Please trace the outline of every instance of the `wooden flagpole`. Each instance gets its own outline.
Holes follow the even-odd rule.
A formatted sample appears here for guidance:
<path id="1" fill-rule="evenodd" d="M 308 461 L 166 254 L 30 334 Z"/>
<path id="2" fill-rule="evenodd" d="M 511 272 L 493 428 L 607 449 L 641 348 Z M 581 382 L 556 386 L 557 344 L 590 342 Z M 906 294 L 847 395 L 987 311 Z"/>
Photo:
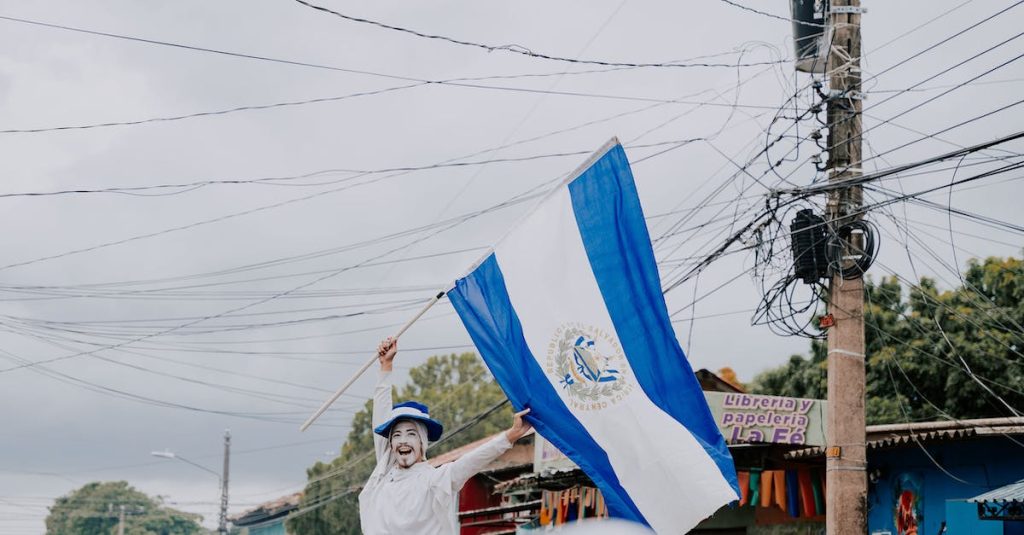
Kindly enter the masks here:
<path id="1" fill-rule="evenodd" d="M 342 394 L 379 359 L 376 355 L 365 364 L 341 387 L 329 398 L 304 422 L 300 428 L 300 432 L 303 432 L 311 426 L 315 420 L 321 416 Z M 440 291 L 412 318 L 403 326 L 399 330 L 392 338 L 397 341 L 400 336 L 446 294 L 446 291 Z"/>

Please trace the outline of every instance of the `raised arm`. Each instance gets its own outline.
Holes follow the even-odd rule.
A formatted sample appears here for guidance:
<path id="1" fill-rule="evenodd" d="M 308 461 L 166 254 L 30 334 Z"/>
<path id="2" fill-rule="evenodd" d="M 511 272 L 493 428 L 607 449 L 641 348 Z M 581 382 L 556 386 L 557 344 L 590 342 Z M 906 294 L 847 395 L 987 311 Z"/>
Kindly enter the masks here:
<path id="1" fill-rule="evenodd" d="M 378 356 L 380 367 L 377 384 L 374 392 L 373 401 L 372 426 L 375 428 L 385 422 L 390 417 L 392 409 L 392 384 L 390 379 L 393 366 L 393 360 L 397 352 L 397 342 L 390 337 L 381 342 L 378 348 Z M 388 439 L 374 433 L 373 434 L 376 457 L 378 463 L 385 459 L 389 450 Z"/>
<path id="2" fill-rule="evenodd" d="M 531 410 L 527 409 L 514 415 L 513 426 L 504 432 L 452 462 L 442 468 L 449 472 L 453 492 L 459 492 L 468 479 L 478 473 L 502 454 L 510 449 L 514 443 L 525 435 L 533 427 L 522 418 Z"/>

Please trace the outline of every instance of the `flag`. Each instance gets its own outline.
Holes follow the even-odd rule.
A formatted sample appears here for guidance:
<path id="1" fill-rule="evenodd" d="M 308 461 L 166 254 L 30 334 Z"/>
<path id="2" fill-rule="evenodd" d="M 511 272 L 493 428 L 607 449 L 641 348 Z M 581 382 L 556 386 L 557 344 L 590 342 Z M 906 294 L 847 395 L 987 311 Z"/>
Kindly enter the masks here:
<path id="1" fill-rule="evenodd" d="M 605 495 L 610 515 L 647 524 L 660 533 L 683 533 L 739 496 L 734 464 L 691 368 L 677 340 L 669 318 L 643 213 L 623 148 L 613 138 L 506 236 L 447 293 L 488 367 L 516 409 L 531 408 L 530 421 L 540 433 L 583 469 Z"/>

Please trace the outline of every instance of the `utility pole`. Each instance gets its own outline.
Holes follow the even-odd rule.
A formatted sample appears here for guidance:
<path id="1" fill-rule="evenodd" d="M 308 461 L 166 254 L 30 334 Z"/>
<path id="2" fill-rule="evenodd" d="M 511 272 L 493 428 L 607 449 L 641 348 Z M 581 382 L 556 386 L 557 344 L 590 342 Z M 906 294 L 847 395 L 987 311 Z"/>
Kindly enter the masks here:
<path id="1" fill-rule="evenodd" d="M 864 286 L 862 277 L 848 279 L 839 274 L 832 274 L 829 292 L 829 312 L 836 322 L 828 331 L 827 425 L 826 476 L 826 531 L 828 535 L 862 535 L 866 533 L 867 494 L 865 408 Z M 832 36 L 826 35 L 826 42 L 830 42 L 826 69 L 829 80 L 828 118 L 830 183 L 861 176 L 862 145 L 861 40 L 861 15 L 860 0 L 832 0 L 829 17 Z M 862 189 L 857 186 L 837 189 L 828 195 L 828 218 L 832 232 L 843 224 L 859 219 L 862 202 Z M 850 234 L 850 243 L 841 254 L 845 256 L 861 252 L 858 234 Z"/>
<path id="2" fill-rule="evenodd" d="M 125 523 L 125 511 L 126 509 L 124 504 L 119 505 L 119 516 L 118 531 L 118 535 L 124 535 Z"/>
<path id="3" fill-rule="evenodd" d="M 218 532 L 222 535 L 228 534 L 227 523 L 229 472 L 230 448 L 231 437 L 229 429 L 225 431 L 224 440 L 224 453 L 222 477 L 221 476 L 222 489 L 220 506 L 219 525 Z"/>

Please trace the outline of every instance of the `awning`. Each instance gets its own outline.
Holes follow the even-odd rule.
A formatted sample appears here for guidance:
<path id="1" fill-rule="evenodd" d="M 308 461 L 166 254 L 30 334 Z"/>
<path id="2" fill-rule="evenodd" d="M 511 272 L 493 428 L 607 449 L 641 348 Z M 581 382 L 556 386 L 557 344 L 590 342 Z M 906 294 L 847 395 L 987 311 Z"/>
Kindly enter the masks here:
<path id="1" fill-rule="evenodd" d="M 1017 482 L 1001 487 L 966 500 L 977 504 L 979 518 L 985 520 L 1024 520 L 1024 479 Z"/>

